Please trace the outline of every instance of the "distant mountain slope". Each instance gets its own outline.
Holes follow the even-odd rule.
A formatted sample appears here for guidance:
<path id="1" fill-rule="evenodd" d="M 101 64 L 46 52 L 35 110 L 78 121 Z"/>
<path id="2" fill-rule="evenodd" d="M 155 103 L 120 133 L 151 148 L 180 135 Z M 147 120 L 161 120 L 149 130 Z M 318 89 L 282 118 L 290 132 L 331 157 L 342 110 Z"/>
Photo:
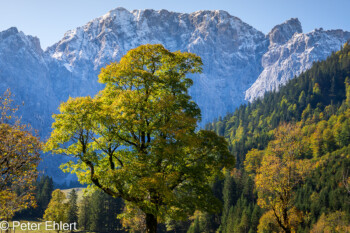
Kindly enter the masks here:
<path id="1" fill-rule="evenodd" d="M 88 23 L 84 26 L 68 32 L 61 41 L 49 48 L 47 52 L 50 56 L 66 66 L 74 78 L 80 81 L 81 95 L 95 93 L 98 87 L 96 78 L 100 68 L 113 61 L 119 60 L 127 51 L 142 44 L 151 43 L 158 43 L 162 44 L 171 51 L 179 50 L 192 52 L 202 57 L 204 65 L 204 74 L 193 76 L 195 82 L 190 94 L 202 109 L 203 122 L 208 122 L 217 117 L 232 111 L 244 101 L 244 92 L 255 80 L 262 70 L 261 57 L 266 51 L 269 42 L 262 33 L 224 11 L 201 11 L 190 14 L 183 14 L 171 12 L 164 10 L 159 11 L 149 10 L 137 10 L 130 12 L 122 8 L 117 8 L 107 14 Z"/>
<path id="2" fill-rule="evenodd" d="M 350 45 L 346 43 L 341 50 L 333 53 L 324 61 L 314 63 L 310 69 L 294 79 L 290 80 L 276 92 L 266 93 L 263 97 L 241 106 L 233 113 L 213 123 L 207 125 L 207 129 L 211 129 L 224 136 L 230 142 L 230 149 L 237 159 L 237 169 L 227 173 L 221 189 L 218 183 L 215 190 L 224 200 L 221 224 L 218 231 L 223 232 L 234 232 L 241 229 L 251 232 L 266 230 L 266 232 L 284 231 L 274 227 L 274 221 L 264 217 L 270 207 L 289 199 L 288 207 L 276 207 L 280 210 L 271 218 L 276 219 L 282 208 L 295 208 L 299 216 L 308 216 L 300 219 L 294 228 L 296 232 L 324 232 L 332 227 L 338 232 L 348 232 L 349 226 L 350 203 L 349 199 L 350 179 L 349 175 L 350 161 L 349 157 L 350 151 Z M 197 220 L 191 225 L 199 228 L 203 233 L 208 231 L 207 219 L 201 222 Z M 289 182 L 293 182 L 293 177 L 301 167 L 305 169 L 301 179 L 294 179 L 293 188 Z M 324 222 L 325 214 L 337 216 L 337 221 Z M 265 183 L 273 184 L 273 188 L 265 188 Z M 298 165 L 290 166 L 293 162 L 298 161 Z M 286 212 L 286 216 L 291 216 L 291 211 Z M 267 197 L 271 198 L 267 201 L 260 201 Z M 277 133 L 283 129 L 286 134 Z M 291 193 L 285 200 L 285 193 Z M 284 187 L 290 187 L 289 191 Z M 290 133 L 291 137 L 285 135 Z"/>
<path id="3" fill-rule="evenodd" d="M 202 57 L 204 64 L 204 71 L 202 75 L 193 76 L 195 83 L 191 90 L 191 94 L 202 110 L 203 124 L 232 111 L 246 100 L 250 101 L 262 96 L 267 91 L 277 90 L 280 85 L 284 85 L 288 80 L 310 68 L 313 62 L 323 60 L 333 52 L 338 50 L 350 37 L 350 33 L 339 30 L 325 31 L 319 29 L 303 35 L 301 24 L 298 19 L 291 19 L 273 28 L 269 34 L 265 35 L 233 16 L 224 11 L 200 11 L 189 14 L 184 14 L 166 11 L 142 10 L 135 10 L 130 12 L 123 8 L 117 8 L 79 28 L 67 32 L 62 40 L 49 48 L 46 53 L 63 65 L 71 72 L 72 80 L 79 83 L 69 92 L 78 95 L 94 94 L 100 87 L 95 81 L 100 68 L 112 61 L 118 60 L 130 49 L 146 43 L 160 43 L 172 51 L 177 50 L 193 52 Z"/>
<path id="4" fill-rule="evenodd" d="M 325 61 L 317 62 L 307 71 L 296 78 L 291 80 L 277 92 L 270 92 L 265 94 L 263 98 L 258 99 L 246 105 L 242 105 L 233 113 L 228 115 L 222 119 L 206 125 L 206 128 L 215 131 L 219 134 L 226 137 L 231 145 L 231 150 L 238 160 L 238 166 L 242 168 L 245 155 L 251 148 L 264 149 L 272 138 L 272 131 L 283 122 L 294 122 L 299 121 L 318 122 L 323 120 L 327 120 L 339 110 L 341 105 L 347 98 L 346 87 L 348 84 L 350 90 L 350 44 L 345 44 L 344 48 L 328 57 Z M 350 91 L 348 95 L 350 98 Z"/>
<path id="5" fill-rule="evenodd" d="M 117 61 L 130 49 L 144 43 L 163 43 L 167 49 L 193 52 L 202 57 L 204 64 L 204 74 L 193 76 L 194 84 L 189 93 L 202 109 L 202 125 L 233 111 L 241 104 L 260 96 L 266 91 L 272 90 L 306 69 L 315 61 L 324 59 L 350 38 L 349 32 L 317 30 L 307 34 L 302 34 L 301 25 L 297 19 L 292 19 L 274 28 L 267 36 L 225 11 L 200 11 L 189 14 L 185 14 L 166 11 L 142 10 L 128 11 L 122 8 L 117 8 L 83 26 L 67 32 L 63 38 L 45 51 L 42 50 L 38 39 L 20 32 L 14 27 L 0 33 L 0 93 L 10 88 L 16 96 L 16 103 L 25 103 L 20 112 L 24 121 L 31 123 L 45 140 L 51 130 L 52 114 L 57 112 L 58 105 L 69 97 L 93 95 L 103 87 L 96 82 L 100 68 L 113 61 Z M 47 172 L 59 181 L 66 177 L 57 171 L 57 165 L 62 161 L 58 158 L 44 159 L 43 166 Z"/>
<path id="6" fill-rule="evenodd" d="M 350 32 L 345 32 L 341 30 L 335 30 L 325 31 L 322 29 L 315 30 L 309 33 L 303 34 L 300 22 L 296 19 L 291 19 L 283 24 L 276 26 L 268 35 L 270 42 L 269 48 L 262 58 L 262 62 L 263 70 L 253 85 L 246 91 L 245 98 L 246 100 L 250 101 L 263 96 L 265 92 L 269 91 L 278 90 L 279 86 L 286 84 L 288 80 L 300 74 L 311 67 L 313 62 L 326 59 L 332 51 L 336 51 L 340 49 L 340 46 L 350 39 Z"/>
<path id="7" fill-rule="evenodd" d="M 35 128 L 40 129 L 43 125 L 47 126 L 50 121 L 51 123 L 52 106 L 58 105 L 58 102 L 53 87 L 46 55 L 41 49 L 39 39 L 31 36 L 26 36 L 23 32 L 19 32 L 16 28 L 11 28 L 0 33 L 0 90 L 2 94 L 9 87 L 15 96 L 16 104 L 20 104 L 25 101 L 25 105 L 20 107 L 20 113 L 26 121 L 31 123 Z"/>

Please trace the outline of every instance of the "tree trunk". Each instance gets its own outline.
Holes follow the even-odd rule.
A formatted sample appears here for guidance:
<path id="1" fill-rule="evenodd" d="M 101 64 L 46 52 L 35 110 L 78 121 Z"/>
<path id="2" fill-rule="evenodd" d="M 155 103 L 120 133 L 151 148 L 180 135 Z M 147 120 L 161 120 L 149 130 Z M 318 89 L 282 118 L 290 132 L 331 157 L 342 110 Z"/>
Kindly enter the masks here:
<path id="1" fill-rule="evenodd" d="M 157 217 L 152 214 L 150 214 L 146 213 L 146 233 L 157 233 Z"/>
<path id="2" fill-rule="evenodd" d="M 291 228 L 289 222 L 288 210 L 289 209 L 285 208 L 283 210 L 283 214 L 284 226 L 285 224 L 284 228 L 283 228 L 286 233 L 291 233 Z"/>

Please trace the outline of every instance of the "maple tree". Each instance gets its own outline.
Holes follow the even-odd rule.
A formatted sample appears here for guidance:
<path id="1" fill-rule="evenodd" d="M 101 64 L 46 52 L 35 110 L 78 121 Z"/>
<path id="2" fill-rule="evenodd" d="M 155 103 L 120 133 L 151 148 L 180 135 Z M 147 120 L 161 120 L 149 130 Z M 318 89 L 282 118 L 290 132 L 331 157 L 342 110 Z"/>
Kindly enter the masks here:
<path id="1" fill-rule="evenodd" d="M 43 217 L 45 221 L 65 222 L 68 220 L 68 214 L 66 210 L 67 210 L 69 206 L 68 203 L 65 203 L 66 197 L 65 193 L 60 190 L 61 189 L 57 189 L 52 192 L 52 197 L 50 201 Z"/>
<path id="2" fill-rule="evenodd" d="M 303 151 L 306 149 L 302 139 L 301 126 L 289 124 L 284 123 L 275 130 L 275 139 L 269 143 L 267 148 L 263 153 L 253 149 L 247 156 L 245 163 L 245 167 L 248 172 L 255 172 L 255 183 L 258 194 L 258 205 L 263 208 L 268 210 L 267 215 L 260 220 L 265 222 L 272 216 L 280 229 L 287 233 L 292 232 L 302 220 L 302 213 L 295 208 L 295 202 L 294 193 L 297 186 L 305 177 L 312 168 L 309 160 L 303 158 Z M 260 228 L 264 228 L 265 223 L 260 222 Z"/>
<path id="3" fill-rule="evenodd" d="M 38 138 L 33 134 L 33 130 L 27 125 L 22 124 L 19 118 L 15 117 L 15 112 L 17 111 L 17 107 L 13 107 L 12 93 L 8 90 L 4 95 L 0 97 L 0 172 L 0 219 L 11 219 L 16 212 L 22 209 L 28 208 L 30 206 L 35 206 L 35 202 L 33 193 L 34 187 L 33 185 L 37 178 L 38 173 L 37 168 L 40 158 L 41 143 Z"/>
<path id="4" fill-rule="evenodd" d="M 345 212 L 337 211 L 336 212 L 332 212 L 328 214 L 327 215 L 323 213 L 320 217 L 318 221 L 314 224 L 310 232 L 312 233 L 325 232 L 350 232 L 350 226 L 348 218 Z"/>
<path id="5" fill-rule="evenodd" d="M 101 70 L 99 81 L 107 85 L 95 98 L 87 97 L 71 98 L 60 106 L 60 114 L 54 115 L 53 131 L 45 149 L 55 153 L 72 155 L 78 158 L 77 162 L 71 161 L 64 166 L 65 170 L 77 174 L 80 182 L 91 184 L 112 196 L 124 198 L 126 204 L 139 208 L 146 216 L 146 232 L 157 232 L 157 222 L 163 222 L 167 219 L 184 219 L 197 209 L 205 211 L 218 211 L 220 202 L 213 196 L 209 183 L 222 173 L 222 167 L 234 165 L 234 159 L 228 150 L 228 145 L 224 138 L 212 132 L 203 130 L 196 131 L 197 125 L 201 118 L 200 109 L 187 92 L 193 81 L 185 75 L 201 72 L 202 61 L 197 55 L 185 52 L 170 52 L 161 45 L 143 45 L 129 51 L 119 62 L 112 63 Z"/>

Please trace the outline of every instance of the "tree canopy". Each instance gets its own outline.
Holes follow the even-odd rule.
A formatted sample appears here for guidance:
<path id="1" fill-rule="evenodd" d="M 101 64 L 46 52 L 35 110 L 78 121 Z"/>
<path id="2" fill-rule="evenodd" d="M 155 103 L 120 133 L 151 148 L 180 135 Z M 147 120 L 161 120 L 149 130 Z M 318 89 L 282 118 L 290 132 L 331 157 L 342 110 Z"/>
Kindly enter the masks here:
<path id="1" fill-rule="evenodd" d="M 13 101 L 9 89 L 4 95 L 0 97 L 0 181 L 0 219 L 11 219 L 15 213 L 30 206 L 34 206 L 35 204 L 33 191 L 35 182 L 38 174 L 37 167 L 40 160 L 40 154 L 41 144 L 38 138 L 33 134 L 33 130 L 27 125 L 22 124 L 19 119 L 14 114 L 18 108 L 12 105 Z"/>
<path id="2" fill-rule="evenodd" d="M 258 194 L 258 205 L 267 210 L 271 210 L 273 214 L 267 212 L 267 216 L 272 215 L 278 226 L 285 232 L 291 232 L 296 229 L 301 220 L 301 216 L 295 206 L 296 199 L 295 196 L 295 189 L 312 169 L 310 161 L 302 159 L 305 154 L 304 149 L 306 146 L 302 142 L 302 137 L 301 128 L 297 126 L 289 124 L 282 124 L 274 133 L 276 139 L 270 142 L 264 154 L 253 150 L 247 154 L 245 163 L 247 172 L 256 171 L 255 183 Z M 265 222 L 267 218 L 263 218 Z M 254 167 L 258 164 L 257 168 Z"/>
<path id="3" fill-rule="evenodd" d="M 46 145 L 46 151 L 78 157 L 77 163 L 72 161 L 63 166 L 66 170 L 77 174 L 80 182 L 91 184 L 114 197 L 122 197 L 128 204 L 138 208 L 146 214 L 147 232 L 156 232 L 157 221 L 164 221 L 168 219 L 183 219 L 197 209 L 211 212 L 219 210 L 220 203 L 213 195 L 209 184 L 221 173 L 223 168 L 234 164 L 234 159 L 228 150 L 228 145 L 224 138 L 218 136 L 213 132 L 202 130 L 196 131 L 197 123 L 201 120 L 200 110 L 188 93 L 188 88 L 194 83 L 186 74 L 201 72 L 202 60 L 194 54 L 185 52 L 170 52 L 161 45 L 143 45 L 129 51 L 119 62 L 112 63 L 101 70 L 99 81 L 107 86 L 93 98 L 89 97 L 71 98 L 60 106 L 60 113 L 54 116 L 53 131 Z"/>
<path id="4" fill-rule="evenodd" d="M 66 222 L 67 220 L 67 208 L 69 207 L 68 203 L 65 203 L 66 197 L 66 195 L 59 189 L 57 189 L 52 192 L 52 197 L 43 217 L 46 221 L 50 221 L 61 222 L 59 221 Z"/>
<path id="5" fill-rule="evenodd" d="M 283 231 L 276 218 L 270 204 L 278 203 L 277 193 L 287 179 L 286 172 L 289 166 L 293 171 L 292 182 L 284 187 L 292 197 L 287 199 L 291 203 L 278 210 L 286 209 L 290 217 L 289 225 L 298 232 L 309 232 L 322 216 L 330 216 L 338 211 L 344 212 L 348 220 L 350 215 L 349 189 L 350 185 L 349 170 L 350 162 L 349 158 L 350 150 L 350 100 L 350 44 L 346 42 L 341 50 L 333 53 L 324 61 L 315 62 L 311 68 L 288 82 L 285 86 L 281 86 L 278 91 L 270 92 L 252 102 L 241 106 L 232 113 L 207 125 L 205 129 L 210 129 L 225 137 L 229 142 L 230 151 L 237 158 L 237 172 L 233 172 L 225 178 L 222 194 L 225 200 L 225 191 L 235 188 L 238 194 L 231 195 L 231 200 L 227 199 L 222 218 L 220 229 L 224 232 L 228 229 L 237 229 L 245 219 L 243 212 L 251 213 L 250 232 L 262 232 Z M 281 133 L 277 128 L 281 129 L 287 124 L 299 128 L 299 138 L 294 145 L 282 147 L 283 150 L 275 150 L 278 144 L 284 144 Z M 293 152 L 293 146 L 298 146 L 300 142 L 304 145 L 302 156 L 293 158 L 289 164 L 283 162 L 289 157 L 282 153 Z M 216 192 L 220 192 L 221 186 L 219 181 Z M 254 180 L 257 174 L 259 179 L 258 185 Z M 228 217 L 230 212 L 232 208 L 232 217 Z M 304 218 L 300 224 L 300 216 Z M 326 217 L 320 222 L 324 224 Z M 244 199 L 247 204 L 241 204 Z M 309 171 L 303 173 L 304 168 Z M 252 174 L 247 174 L 248 169 Z"/>

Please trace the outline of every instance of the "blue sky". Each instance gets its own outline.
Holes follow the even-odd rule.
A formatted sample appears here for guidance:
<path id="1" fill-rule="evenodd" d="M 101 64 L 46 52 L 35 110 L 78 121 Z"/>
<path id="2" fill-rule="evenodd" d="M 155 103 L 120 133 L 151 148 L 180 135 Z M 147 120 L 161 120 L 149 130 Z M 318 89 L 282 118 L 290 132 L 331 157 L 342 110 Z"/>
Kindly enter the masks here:
<path id="1" fill-rule="evenodd" d="M 350 31 L 350 0 L 236 0 L 55 0 L 0 0 L 0 31 L 4 30 L 10 27 L 15 26 L 26 34 L 36 36 L 40 38 L 42 46 L 44 49 L 61 39 L 66 31 L 83 25 L 89 21 L 106 13 L 110 10 L 120 6 L 129 10 L 138 9 L 166 9 L 172 11 L 189 13 L 199 10 L 211 10 L 218 9 L 227 11 L 232 15 L 236 16 L 264 33 L 268 33 L 273 26 L 293 17 L 298 17 L 302 24 L 304 32 L 308 32 L 316 28 L 333 29 L 342 29 Z"/>

